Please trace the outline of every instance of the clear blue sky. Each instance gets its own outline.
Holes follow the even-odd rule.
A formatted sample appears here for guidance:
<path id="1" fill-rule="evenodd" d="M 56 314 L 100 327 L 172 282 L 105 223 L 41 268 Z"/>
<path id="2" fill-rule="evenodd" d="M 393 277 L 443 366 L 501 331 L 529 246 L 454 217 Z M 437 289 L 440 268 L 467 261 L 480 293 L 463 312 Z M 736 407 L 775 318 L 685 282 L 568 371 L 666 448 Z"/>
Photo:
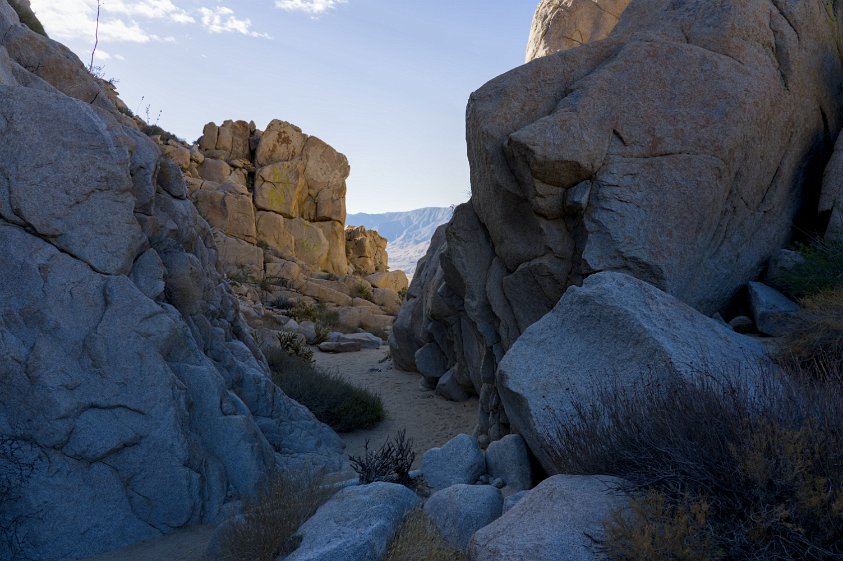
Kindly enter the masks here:
<path id="1" fill-rule="evenodd" d="M 347 155 L 351 164 L 347 201 L 349 212 L 381 212 L 460 203 L 467 199 L 469 184 L 464 135 L 465 106 L 470 93 L 492 78 L 522 63 L 536 0 L 240 0 L 103 0 L 97 64 L 103 66 L 106 78 L 116 77 L 122 99 L 143 117 L 148 106 L 153 123 L 160 110 L 160 125 L 191 142 L 197 138 L 206 122 L 230 119 L 254 120 L 261 129 L 274 117 L 286 120 L 319 137 Z M 49 35 L 73 49 L 87 64 L 93 44 L 96 0 L 31 0 Z"/>

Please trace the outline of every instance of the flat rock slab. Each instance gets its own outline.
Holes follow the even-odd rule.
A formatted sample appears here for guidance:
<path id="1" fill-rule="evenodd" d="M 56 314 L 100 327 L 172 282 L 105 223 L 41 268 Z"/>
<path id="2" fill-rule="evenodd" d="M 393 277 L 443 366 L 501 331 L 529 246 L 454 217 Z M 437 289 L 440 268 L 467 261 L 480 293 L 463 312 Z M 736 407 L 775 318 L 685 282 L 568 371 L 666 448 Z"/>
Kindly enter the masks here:
<path id="1" fill-rule="evenodd" d="M 421 505 L 421 501 L 412 491 L 401 485 L 380 482 L 368 485 L 349 487 L 340 491 L 316 512 L 299 530 L 302 540 L 299 548 L 288 556 L 277 561 L 368 561 L 382 559 L 396 530 L 408 512 Z"/>
<path id="2" fill-rule="evenodd" d="M 558 475 L 547 479 L 514 505 L 500 518 L 475 533 L 469 546 L 469 561 L 591 561 L 600 559 L 589 536 L 599 540 L 603 534 L 603 521 L 614 511 L 625 506 L 627 499 L 616 490 L 623 480 L 611 477 Z"/>
<path id="3" fill-rule="evenodd" d="M 324 352 L 335 353 L 357 352 L 361 350 L 361 345 L 357 342 L 333 342 L 325 341 L 327 342 L 320 343 L 318 347 L 320 351 Z"/>

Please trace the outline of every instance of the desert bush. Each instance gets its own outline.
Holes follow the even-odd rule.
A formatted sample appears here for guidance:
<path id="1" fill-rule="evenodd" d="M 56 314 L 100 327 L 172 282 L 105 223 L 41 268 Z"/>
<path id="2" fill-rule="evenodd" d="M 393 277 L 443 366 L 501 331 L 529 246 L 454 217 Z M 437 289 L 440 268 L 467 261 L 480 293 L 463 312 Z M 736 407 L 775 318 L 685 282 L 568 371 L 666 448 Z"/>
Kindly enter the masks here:
<path id="1" fill-rule="evenodd" d="M 372 296 L 372 290 L 368 285 L 360 283 L 356 288 L 356 292 L 358 296 L 362 298 L 367 300 L 371 300 Z"/>
<path id="2" fill-rule="evenodd" d="M 329 486 L 323 484 L 322 474 L 305 472 L 296 474 L 276 472 L 267 477 L 252 497 L 248 498 L 244 503 L 242 523 L 225 526 L 219 541 L 220 548 L 216 561 L 275 561 L 281 556 L 289 554 L 299 546 L 300 539 L 296 534 L 298 529 L 333 494 Z"/>
<path id="3" fill-rule="evenodd" d="M 288 356 L 296 358 L 309 364 L 312 363 L 314 354 L 313 350 L 309 348 L 301 335 L 292 331 L 283 331 L 278 333 L 278 340 L 281 347 Z M 275 361 L 279 361 L 276 356 Z"/>
<path id="4" fill-rule="evenodd" d="M 828 242 L 821 239 L 817 239 L 808 244 L 797 244 L 795 248 L 805 259 L 804 263 L 796 266 L 782 275 L 777 283 L 778 287 L 793 297 L 798 298 L 814 295 L 824 290 L 843 287 L 843 242 Z"/>
<path id="5" fill-rule="evenodd" d="M 376 451 L 370 450 L 368 439 L 364 445 L 364 455 L 359 457 L 351 456 L 349 458 L 352 467 L 358 475 L 361 483 L 367 484 L 379 481 L 398 483 L 407 485 L 411 483 L 409 472 L 415 459 L 415 453 L 412 449 L 412 439 L 406 439 L 406 430 L 400 430 L 393 438 L 388 440 Z"/>
<path id="6" fill-rule="evenodd" d="M 295 357 L 291 357 L 280 350 L 267 356 L 272 372 L 272 379 L 288 396 L 308 408 L 318 419 L 338 432 L 346 432 L 359 429 L 371 428 L 384 418 L 383 404 L 379 396 L 351 385 L 337 374 L 321 372 L 310 363 Z"/>
<path id="7" fill-rule="evenodd" d="M 843 287 L 825 289 L 814 295 L 801 299 L 801 306 L 794 327 L 789 333 L 780 339 L 777 358 L 780 363 L 792 371 L 810 375 L 815 378 L 834 377 L 834 372 L 843 372 Z"/>
<path id="8" fill-rule="evenodd" d="M 318 345 L 323 342 L 327 341 L 328 338 L 331 332 L 330 328 L 326 326 L 318 323 L 315 327 L 316 339 L 315 337 L 314 343 Z"/>
<path id="9" fill-rule="evenodd" d="M 408 292 L 408 288 L 405 287 L 400 290 L 399 290 L 398 294 L 399 298 L 399 302 L 403 304 L 406 300 Z"/>
<path id="10" fill-rule="evenodd" d="M 461 552 L 454 550 L 448 546 L 441 534 L 427 515 L 421 509 L 417 509 L 408 514 L 397 531 L 389 547 L 385 561 L 464 561 L 465 557 Z"/>
<path id="11" fill-rule="evenodd" d="M 141 127 L 142 132 L 148 136 L 159 136 L 164 143 L 171 140 L 183 143 L 185 143 L 185 141 L 181 139 L 174 134 L 164 129 L 156 124 L 151 125 L 147 124 Z"/>
<path id="12" fill-rule="evenodd" d="M 704 377 L 692 382 L 675 378 L 661 383 L 649 377 L 625 392 L 617 388 L 596 388 L 594 401 L 575 405 L 575 414 L 558 424 L 554 437 L 544 444 L 554 451 L 556 465 L 562 473 L 617 475 L 630 483 L 626 490 L 637 496 L 629 523 L 616 516 L 607 523 L 606 551 L 615 553 L 616 561 L 639 561 L 648 559 L 771 561 L 788 559 L 821 560 L 843 559 L 843 429 L 843 401 L 839 400 L 840 377 L 820 381 L 807 376 L 789 376 L 767 373 L 758 387 Z"/>

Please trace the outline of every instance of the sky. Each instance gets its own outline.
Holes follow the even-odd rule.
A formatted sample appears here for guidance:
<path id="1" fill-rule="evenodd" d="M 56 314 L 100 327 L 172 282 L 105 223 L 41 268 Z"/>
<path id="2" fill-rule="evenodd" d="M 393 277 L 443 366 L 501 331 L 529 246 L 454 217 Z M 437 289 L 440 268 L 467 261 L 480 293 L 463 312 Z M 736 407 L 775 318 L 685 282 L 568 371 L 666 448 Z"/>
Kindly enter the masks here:
<path id="1" fill-rule="evenodd" d="M 275 117 L 296 124 L 306 133 L 322 139 L 347 156 L 351 165 L 347 198 L 347 211 L 374 213 L 462 203 L 469 197 L 469 172 L 465 142 L 465 109 L 469 94 L 493 78 L 523 63 L 531 21 L 538 0 L 102 0 L 95 66 L 101 66 L 105 79 L 115 78 L 122 99 L 135 113 L 193 143 L 200 136 L 205 122 L 232 119 L 253 120 L 261 130 Z M 94 44 L 98 0 L 31 0 L 32 7 L 50 36 L 71 48 L 88 65 Z"/>

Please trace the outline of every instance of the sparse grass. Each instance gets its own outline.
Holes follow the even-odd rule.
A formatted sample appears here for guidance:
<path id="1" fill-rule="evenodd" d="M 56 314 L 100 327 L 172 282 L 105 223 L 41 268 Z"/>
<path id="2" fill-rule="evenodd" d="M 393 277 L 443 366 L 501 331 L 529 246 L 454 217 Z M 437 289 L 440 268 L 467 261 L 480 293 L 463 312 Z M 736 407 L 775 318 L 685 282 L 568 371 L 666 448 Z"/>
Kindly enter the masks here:
<path id="1" fill-rule="evenodd" d="M 287 315 L 299 323 L 306 321 L 311 321 L 318 325 L 322 325 L 329 328 L 334 327 L 339 323 L 339 314 L 334 310 L 330 310 L 322 303 L 315 304 L 300 303 L 285 311 Z"/>
<path id="2" fill-rule="evenodd" d="M 427 515 L 420 509 L 416 509 L 407 515 L 392 541 L 384 561 L 465 561 L 465 557 L 461 552 L 451 549 Z"/>
<path id="3" fill-rule="evenodd" d="M 359 476 L 360 483 L 365 484 L 381 481 L 410 485 L 412 481 L 409 472 L 415 459 L 415 453 L 412 449 L 412 439 L 406 439 L 406 430 L 400 430 L 395 437 L 387 441 L 376 451 L 370 451 L 369 446 L 369 440 L 365 442 L 363 456 L 359 457 L 349 456 L 352 467 Z"/>
<path id="4" fill-rule="evenodd" d="M 372 296 L 372 292 L 371 288 L 367 285 L 361 283 L 361 284 L 357 285 L 356 289 L 356 293 L 359 297 L 367 300 L 371 300 Z"/>
<path id="5" fill-rule="evenodd" d="M 804 298 L 800 302 L 802 306 L 797 315 L 796 327 L 781 340 L 778 355 L 779 361 L 783 364 L 815 378 L 824 378 L 835 372 L 843 372 L 843 287 L 821 290 L 815 295 Z"/>
<path id="6" fill-rule="evenodd" d="M 214 561 L 275 561 L 281 556 L 289 554 L 299 546 L 300 539 L 296 534 L 299 527 L 323 504 L 329 499 L 332 493 L 328 486 L 323 485 L 322 474 L 304 473 L 293 474 L 276 472 L 267 478 L 254 495 L 244 503 L 244 523 L 228 525 L 220 540 L 220 553 Z"/>
<path id="7" fill-rule="evenodd" d="M 346 432 L 361 429 L 371 428 L 384 418 L 383 404 L 379 396 L 351 385 L 337 374 L 329 374 L 316 369 L 312 364 L 278 351 L 267 356 L 272 372 L 273 382 L 291 398 L 308 408 L 318 419 L 338 432 Z"/>
<path id="8" fill-rule="evenodd" d="M 10 4 L 17 14 L 22 23 L 28 27 L 31 30 L 45 37 L 48 37 L 44 28 L 37 16 L 26 6 L 17 0 L 10 0 Z"/>
<path id="9" fill-rule="evenodd" d="M 615 475 L 631 482 L 627 490 L 636 495 L 631 518 L 615 517 L 607 523 L 606 551 L 614 554 L 614 561 L 685 560 L 730 561 L 843 560 L 843 405 L 840 373 L 822 382 L 798 372 L 791 375 L 766 373 L 759 386 L 751 388 L 736 382 L 718 382 L 702 377 L 694 383 L 676 379 L 662 383 L 647 378 L 630 390 L 597 387 L 594 402 L 577 404 L 574 416 L 558 423 L 556 435 L 547 445 L 556 450 L 555 464 L 562 473 Z"/>
<path id="10" fill-rule="evenodd" d="M 805 262 L 795 267 L 783 275 L 778 281 L 779 287 L 794 298 L 802 298 L 814 295 L 825 290 L 843 287 L 843 243 L 835 243 L 827 242 L 821 239 L 817 239 L 808 244 L 798 244 L 795 249 L 805 258 Z"/>
<path id="11" fill-rule="evenodd" d="M 155 124 L 150 125 L 148 124 L 142 127 L 142 132 L 148 136 L 160 136 L 163 143 L 171 140 L 183 143 L 185 143 L 185 141 Z"/>

